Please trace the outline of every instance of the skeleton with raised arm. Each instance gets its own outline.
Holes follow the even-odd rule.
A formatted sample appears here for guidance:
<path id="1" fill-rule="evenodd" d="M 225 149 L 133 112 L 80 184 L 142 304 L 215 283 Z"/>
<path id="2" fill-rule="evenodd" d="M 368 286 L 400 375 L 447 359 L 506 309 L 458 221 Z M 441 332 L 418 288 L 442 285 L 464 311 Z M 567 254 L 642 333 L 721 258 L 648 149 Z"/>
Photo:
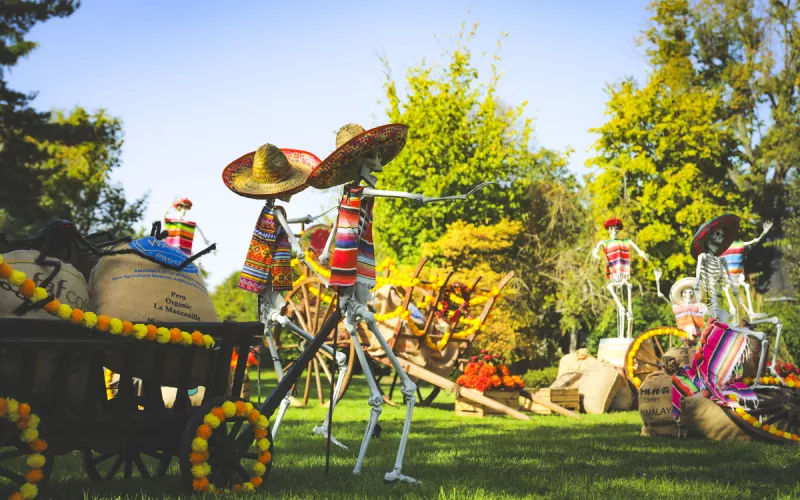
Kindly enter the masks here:
<path id="1" fill-rule="evenodd" d="M 757 374 L 757 380 L 763 373 L 768 347 L 768 341 L 766 335 L 762 332 L 757 332 L 745 327 L 730 326 L 729 322 L 734 319 L 729 312 L 722 307 L 719 300 L 719 291 L 727 285 L 733 285 L 733 278 L 722 255 L 737 238 L 739 230 L 739 217 L 730 213 L 715 218 L 703 224 L 693 237 L 690 248 L 691 255 L 697 259 L 696 280 L 694 287 L 695 294 L 700 296 L 701 292 L 705 298 L 709 316 L 720 321 L 732 330 L 754 338 L 760 343 L 761 347 L 759 364 Z M 781 326 L 776 317 L 766 319 L 748 321 L 749 326 L 769 322 L 777 325 L 776 354 L 780 337 Z M 746 309 L 739 296 L 737 288 L 730 286 L 734 296 Z"/>
<path id="2" fill-rule="evenodd" d="M 722 257 L 726 262 L 732 278 L 731 283 L 726 283 L 723 288 L 727 298 L 730 312 L 734 317 L 738 317 L 738 309 L 731 297 L 731 288 L 739 289 L 743 287 L 746 297 L 746 311 L 749 318 L 753 319 L 762 315 L 754 313 L 750 289 L 750 285 L 747 281 L 744 271 L 744 251 L 762 240 L 773 226 L 772 221 L 766 221 L 763 225 L 763 229 L 761 233 L 758 237 L 746 242 L 739 239 L 733 241 L 729 247 L 722 253 Z"/>
<path id="3" fill-rule="evenodd" d="M 190 199 L 186 197 L 177 197 L 164 213 L 165 228 L 167 232 L 167 236 L 164 241 L 169 245 L 179 249 L 188 256 L 192 256 L 192 248 L 195 231 L 199 233 L 206 246 L 211 245 L 196 222 L 190 221 L 186 219 L 187 212 L 191 209 L 193 205 Z M 170 212 L 175 212 L 174 216 L 170 216 Z"/>
<path id="4" fill-rule="evenodd" d="M 669 298 L 662 293 L 660 287 L 660 279 L 663 272 L 659 269 L 654 269 L 657 295 L 670 305 L 676 321 L 676 326 L 689 334 L 690 341 L 694 341 L 702 334 L 705 322 L 706 306 L 695 293 L 694 286 L 696 281 L 695 277 L 685 277 L 674 283 L 670 290 Z"/>
<path id="5" fill-rule="evenodd" d="M 265 203 L 256 224 L 238 286 L 243 289 L 258 294 L 260 319 L 265 325 L 264 337 L 275 367 L 278 379 L 282 379 L 284 374 L 272 333 L 278 325 L 311 342 L 313 335 L 299 327 L 283 314 L 285 301 L 281 293 L 293 289 L 291 252 L 293 248 L 300 263 L 305 261 L 304 251 L 291 230 L 289 223 L 309 222 L 325 214 L 288 220 L 284 208 L 275 205 L 275 198 L 288 202 L 292 196 L 307 187 L 306 180 L 312 169 L 319 163 L 319 159 L 311 153 L 290 149 L 281 149 L 266 143 L 255 152 L 245 155 L 228 165 L 223 172 L 223 181 L 236 194 L 251 198 L 264 199 Z M 329 346 L 323 344 L 322 349 L 335 358 L 339 373 L 331 406 L 335 406 L 347 368 L 346 354 L 336 352 Z M 281 422 L 290 404 L 290 394 L 286 394 L 273 421 L 272 435 L 276 436 Z M 326 436 L 329 423 L 327 417 L 322 426 L 314 428 L 314 434 Z M 331 435 L 331 441 L 344 448 L 340 442 Z"/>
<path id="6" fill-rule="evenodd" d="M 604 223 L 604 228 L 609 231 L 609 239 L 600 241 L 593 249 L 592 256 L 595 260 L 599 260 L 599 249 L 603 249 L 606 260 L 606 277 L 609 281 L 606 287 L 617 305 L 618 315 L 618 338 L 631 338 L 633 326 L 632 298 L 631 294 L 632 286 L 630 282 L 631 270 L 630 259 L 631 249 L 635 250 L 641 258 L 647 261 L 649 257 L 630 239 L 616 237 L 623 228 L 623 224 L 621 220 L 615 217 L 608 220 Z M 627 307 L 623 304 L 618 294 L 623 288 L 627 293 Z"/>
<path id="7" fill-rule="evenodd" d="M 309 177 L 309 185 L 323 189 L 343 184 L 338 218 L 319 260 L 324 263 L 329 261 L 331 270 L 330 285 L 338 288 L 339 304 L 344 320 L 344 324 L 355 346 L 355 351 L 365 375 L 370 389 L 370 417 L 353 473 L 360 474 L 368 446 L 382 409 L 383 397 L 372 374 L 356 330 L 356 325 L 363 320 L 385 352 L 401 381 L 401 389 L 406 405 L 406 415 L 401 438 L 393 470 L 385 474 L 384 479 L 388 482 L 399 481 L 418 482 L 412 478 L 401 473 L 416 396 L 416 386 L 408 376 L 380 331 L 373 314 L 366 306 L 372 296 L 370 291 L 376 284 L 372 226 L 372 213 L 374 198 L 378 196 L 409 199 L 419 203 L 465 199 L 467 195 L 433 198 L 427 198 L 418 194 L 374 189 L 378 180 L 372 172 L 378 172 L 402 150 L 406 142 L 407 126 L 390 124 L 367 131 L 355 124 L 349 124 L 339 129 L 336 139 L 337 149 L 316 168 Z M 335 249 L 331 255 L 330 249 L 335 238 Z M 363 180 L 367 185 L 360 185 Z"/>

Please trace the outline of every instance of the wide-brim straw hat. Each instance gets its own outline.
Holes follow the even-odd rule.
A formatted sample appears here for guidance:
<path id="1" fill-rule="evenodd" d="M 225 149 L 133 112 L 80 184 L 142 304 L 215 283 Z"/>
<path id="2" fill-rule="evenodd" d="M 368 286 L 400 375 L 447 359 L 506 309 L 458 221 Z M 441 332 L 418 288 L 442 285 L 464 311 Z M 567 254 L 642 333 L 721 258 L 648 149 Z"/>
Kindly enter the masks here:
<path id="1" fill-rule="evenodd" d="M 732 243 L 738 237 L 739 229 L 739 217 L 733 214 L 724 214 L 713 219 L 703 224 L 695 234 L 691 243 L 690 250 L 692 257 L 697 259 L 700 254 L 705 253 L 706 249 L 706 242 L 711 232 L 717 229 L 722 229 L 724 236 L 723 241 L 720 246 L 716 249 L 715 255 L 720 256 Z"/>
<path id="2" fill-rule="evenodd" d="M 265 144 L 256 151 L 245 154 L 225 167 L 222 174 L 223 181 L 230 190 L 241 196 L 257 199 L 280 198 L 298 193 L 308 187 L 306 180 L 313 169 L 320 164 L 320 159 L 310 152 L 293 149 L 280 149 L 270 144 Z"/>
<path id="3" fill-rule="evenodd" d="M 683 304 L 683 299 L 682 295 L 683 291 L 687 289 L 694 288 L 696 282 L 696 278 L 692 277 L 685 277 L 675 282 L 670 291 L 670 297 L 671 301 L 675 304 Z M 697 301 L 702 301 L 701 293 L 697 298 L 696 296 Z"/>
<path id="4" fill-rule="evenodd" d="M 378 151 L 381 164 L 386 165 L 398 155 L 405 145 L 407 138 L 408 126 L 400 124 L 390 124 L 381 126 L 365 131 L 363 127 L 356 124 L 347 124 L 337 132 L 336 141 L 336 150 L 327 157 L 313 170 L 308 179 L 308 185 L 318 189 L 323 189 L 353 182 L 359 172 L 359 165 L 353 161 L 360 157 L 368 157 Z"/>

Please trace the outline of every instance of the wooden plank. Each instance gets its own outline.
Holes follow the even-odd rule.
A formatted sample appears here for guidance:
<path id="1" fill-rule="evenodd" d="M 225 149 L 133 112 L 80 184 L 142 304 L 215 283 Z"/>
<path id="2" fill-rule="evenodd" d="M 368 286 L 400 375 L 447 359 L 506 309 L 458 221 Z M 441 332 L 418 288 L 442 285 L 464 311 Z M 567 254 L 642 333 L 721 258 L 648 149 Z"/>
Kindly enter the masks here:
<path id="1" fill-rule="evenodd" d="M 531 408 L 533 404 L 537 404 L 553 412 L 573 418 L 580 418 L 579 414 L 571 409 L 556 403 L 549 401 L 548 398 L 543 398 L 538 396 L 535 389 L 525 389 L 521 391 L 520 398 L 523 408 L 527 409 Z M 574 403 L 569 403 L 567 404 L 574 408 Z"/>

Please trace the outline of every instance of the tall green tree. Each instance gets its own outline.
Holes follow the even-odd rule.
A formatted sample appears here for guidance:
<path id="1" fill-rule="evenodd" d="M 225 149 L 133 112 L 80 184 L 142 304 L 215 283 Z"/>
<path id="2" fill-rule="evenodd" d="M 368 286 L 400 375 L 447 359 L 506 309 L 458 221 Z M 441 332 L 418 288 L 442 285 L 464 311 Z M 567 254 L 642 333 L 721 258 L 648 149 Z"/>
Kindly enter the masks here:
<path id="1" fill-rule="evenodd" d="M 121 122 L 101 111 L 92 115 L 79 107 L 68 113 L 39 112 L 30 105 L 36 93 L 26 94 L 9 88 L 6 79 L 8 70 L 36 47 L 36 43 L 25 38 L 30 29 L 37 23 L 56 17 L 66 17 L 73 13 L 80 2 L 65 0 L 49 0 L 31 1 L 15 0 L 0 3 L 0 163 L 3 167 L 0 185 L 0 231 L 13 238 L 36 230 L 51 218 L 57 217 L 74 220 L 82 232 L 106 229 L 121 233 L 129 233 L 134 223 L 141 219 L 146 198 L 128 202 L 121 187 L 109 183 L 109 172 L 119 164 L 121 142 Z"/>

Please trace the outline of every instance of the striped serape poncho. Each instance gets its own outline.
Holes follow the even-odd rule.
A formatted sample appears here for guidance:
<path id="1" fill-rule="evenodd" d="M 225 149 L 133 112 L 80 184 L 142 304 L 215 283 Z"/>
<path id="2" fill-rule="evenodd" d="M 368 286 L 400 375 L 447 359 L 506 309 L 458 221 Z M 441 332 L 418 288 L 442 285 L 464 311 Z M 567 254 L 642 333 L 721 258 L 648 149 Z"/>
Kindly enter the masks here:
<path id="1" fill-rule="evenodd" d="M 675 317 L 677 327 L 682 330 L 688 333 L 692 339 L 698 336 L 703 332 L 703 328 L 705 323 L 704 314 L 706 310 L 706 305 L 699 303 L 690 304 L 672 305 L 672 309 Z"/>
<path id="2" fill-rule="evenodd" d="M 370 197 L 363 197 L 364 186 L 346 186 L 339 208 L 335 247 L 330 263 L 331 271 L 329 285 L 345 287 L 352 286 L 357 282 L 362 283 L 371 289 L 375 286 L 376 280 L 372 227 L 372 211 L 374 199 Z"/>
<path id="3" fill-rule="evenodd" d="M 177 219 L 165 218 L 165 225 L 168 235 L 164 241 L 168 245 L 177 248 L 190 257 L 192 253 L 192 247 L 196 223 Z"/>
<path id="4" fill-rule="evenodd" d="M 242 289 L 259 294 L 263 292 L 267 284 L 271 284 L 274 291 L 292 290 L 291 250 L 287 234 L 275 217 L 275 212 L 279 210 L 283 212 L 282 208 L 265 205 L 257 221 L 248 250 L 245 262 L 238 285 Z"/>
<path id="5" fill-rule="evenodd" d="M 731 330 L 727 325 L 712 319 L 701 336 L 697 351 L 691 365 L 681 368 L 673 377 L 673 414 L 680 423 L 680 401 L 682 397 L 707 397 L 723 406 L 732 407 L 758 403 L 756 395 L 748 386 L 736 380 L 741 378 L 747 347 L 747 338 L 744 334 Z"/>
<path id="6" fill-rule="evenodd" d="M 603 242 L 603 248 L 606 256 L 607 262 L 606 279 L 610 278 L 611 275 L 618 274 L 630 274 L 631 270 L 630 261 L 630 251 L 631 249 L 630 240 L 626 239 L 622 240 L 616 239 L 611 240 L 607 240 Z"/>
<path id="7" fill-rule="evenodd" d="M 734 275 L 744 274 L 744 268 L 743 264 L 744 258 L 744 242 L 740 240 L 735 240 L 730 246 L 722 255 L 722 258 L 725 259 L 726 263 L 731 274 Z"/>

